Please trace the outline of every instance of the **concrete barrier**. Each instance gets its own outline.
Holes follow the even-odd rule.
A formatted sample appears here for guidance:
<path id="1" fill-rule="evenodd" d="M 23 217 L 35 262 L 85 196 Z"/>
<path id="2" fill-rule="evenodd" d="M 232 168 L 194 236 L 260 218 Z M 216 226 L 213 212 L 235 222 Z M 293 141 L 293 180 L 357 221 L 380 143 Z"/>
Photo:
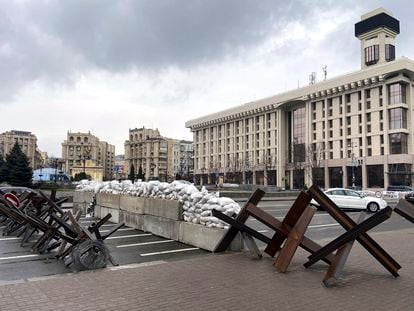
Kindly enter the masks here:
<path id="1" fill-rule="evenodd" d="M 143 214 L 144 214 L 144 204 L 146 199 L 133 196 L 120 196 L 120 203 L 119 208 L 124 211 L 132 213 Z"/>
<path id="2" fill-rule="evenodd" d="M 120 205 L 120 195 L 117 195 L 105 193 L 101 193 L 97 194 L 97 205 L 104 207 L 110 208 L 119 209 Z"/>
<path id="3" fill-rule="evenodd" d="M 150 198 L 146 198 L 99 193 L 97 196 L 97 204 L 95 208 L 95 216 L 102 218 L 109 212 L 112 216 L 111 221 L 118 223 L 125 223 L 127 226 L 151 233 L 155 235 L 174 240 L 210 251 L 213 251 L 219 241 L 226 231 L 225 229 L 211 228 L 197 224 L 190 223 L 182 221 L 182 204 L 177 201 Z M 230 250 L 237 251 L 241 250 L 243 246 L 241 235 L 239 233 L 230 246 Z"/>
<path id="4" fill-rule="evenodd" d="M 213 251 L 215 247 L 218 243 L 227 230 L 223 229 L 215 228 L 210 228 L 202 225 L 185 222 L 181 222 L 180 225 L 179 237 L 179 241 L 183 243 L 192 245 L 209 251 Z M 231 244 L 228 250 L 236 251 L 240 251 L 243 246 L 242 238 L 240 233 L 238 233 Z"/>
<path id="5" fill-rule="evenodd" d="M 89 205 L 93 200 L 93 198 L 95 194 L 94 192 L 83 192 L 75 191 L 73 194 L 73 210 L 75 214 L 79 210 L 83 211 L 81 212 L 86 214 L 86 210 Z"/>
<path id="6" fill-rule="evenodd" d="M 144 208 L 144 214 L 149 215 L 157 216 L 162 218 L 166 218 L 174 220 L 183 220 L 183 214 L 182 203 L 174 200 L 166 200 L 149 198 L 145 199 Z"/>

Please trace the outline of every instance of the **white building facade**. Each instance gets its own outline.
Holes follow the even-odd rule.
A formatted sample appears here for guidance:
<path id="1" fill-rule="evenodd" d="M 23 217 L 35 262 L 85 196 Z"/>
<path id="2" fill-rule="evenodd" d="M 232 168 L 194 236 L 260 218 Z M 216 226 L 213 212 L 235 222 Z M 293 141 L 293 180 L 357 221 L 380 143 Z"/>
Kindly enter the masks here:
<path id="1" fill-rule="evenodd" d="M 355 36 L 361 41 L 361 70 L 240 106 L 189 121 L 185 124 L 194 134 L 194 173 L 196 183 L 214 183 L 220 174 L 227 182 L 264 185 L 273 185 L 284 188 L 300 188 L 314 184 L 324 188 L 355 185 L 365 188 L 383 188 L 393 184 L 413 185 L 414 153 L 413 147 L 414 115 L 414 62 L 406 58 L 395 59 L 395 38 L 399 32 L 399 21 L 384 9 L 379 9 L 362 16 L 361 21 L 355 25 Z"/>

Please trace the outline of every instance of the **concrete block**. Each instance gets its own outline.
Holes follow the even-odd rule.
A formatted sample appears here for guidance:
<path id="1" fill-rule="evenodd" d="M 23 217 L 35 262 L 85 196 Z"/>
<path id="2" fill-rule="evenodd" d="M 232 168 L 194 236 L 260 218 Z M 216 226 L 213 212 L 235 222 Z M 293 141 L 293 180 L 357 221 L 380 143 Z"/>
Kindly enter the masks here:
<path id="1" fill-rule="evenodd" d="M 209 251 L 213 251 L 220 240 L 227 230 L 223 229 L 215 228 L 210 228 L 203 225 L 195 224 L 184 221 L 180 223 L 179 237 L 178 241 L 198 247 Z M 235 251 L 240 251 L 243 246 L 242 238 L 240 233 L 238 233 L 231 244 L 228 250 Z"/>
<path id="2" fill-rule="evenodd" d="M 100 218 L 102 219 L 104 217 L 109 213 L 113 216 L 109 219 L 110 222 L 119 223 L 119 209 L 109 208 L 98 205 L 95 208 L 95 215 Z"/>
<path id="3" fill-rule="evenodd" d="M 120 196 L 120 209 L 128 212 L 140 214 L 144 214 L 144 204 L 146 199 L 134 196 Z"/>
<path id="4" fill-rule="evenodd" d="M 144 226 L 144 215 L 121 210 L 119 212 L 119 223 L 123 223 L 127 226 L 144 231 L 145 231 Z"/>
<path id="5" fill-rule="evenodd" d="M 179 235 L 180 225 L 180 221 L 169 219 L 151 215 L 144 215 L 144 219 L 143 226 L 144 226 L 143 231 L 150 232 L 154 234 L 168 239 L 172 239 L 178 241 Z"/>
<path id="6" fill-rule="evenodd" d="M 183 215 L 182 205 L 180 202 L 173 200 L 165 200 L 161 199 L 145 198 L 144 205 L 144 214 L 149 215 L 175 220 L 183 220 Z"/>
<path id="7" fill-rule="evenodd" d="M 105 193 L 98 193 L 97 196 L 97 205 L 99 205 L 102 207 L 112 208 L 115 209 L 119 209 L 120 203 L 120 197 L 122 196 L 118 195 Z"/>
<path id="8" fill-rule="evenodd" d="M 86 209 L 88 208 L 90 202 L 92 202 L 95 194 L 94 192 L 85 192 L 75 191 L 73 194 L 73 212 L 75 213 L 79 210 L 83 211 L 82 212 L 82 213 L 86 213 Z"/>
<path id="9" fill-rule="evenodd" d="M 92 202 L 93 198 L 95 194 L 94 192 L 85 192 L 75 191 L 73 194 L 73 202 L 80 203 L 88 203 Z"/>

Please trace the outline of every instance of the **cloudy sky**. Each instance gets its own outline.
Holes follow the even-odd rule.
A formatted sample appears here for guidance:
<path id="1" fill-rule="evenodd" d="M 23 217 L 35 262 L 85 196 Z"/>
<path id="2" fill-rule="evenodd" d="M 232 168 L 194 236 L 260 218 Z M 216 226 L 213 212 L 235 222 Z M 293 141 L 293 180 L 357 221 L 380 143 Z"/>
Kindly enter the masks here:
<path id="1" fill-rule="evenodd" d="M 401 31 L 397 43 L 397 57 L 405 56 L 414 59 L 413 20 L 414 2 L 410 0 L 378 1 L 343 1 L 217 0 L 27 0 L 0 0 L 0 133 L 11 129 L 32 131 L 37 137 L 39 148 L 54 156 L 61 156 L 61 145 L 68 132 L 89 132 L 116 146 L 116 154 L 124 154 L 123 144 L 130 128 L 143 127 L 158 128 L 164 136 L 183 139 L 193 139 L 190 131 L 183 126 L 186 121 L 207 114 L 308 84 L 308 76 L 313 71 L 317 73 L 317 80 L 323 79 L 322 66 L 328 65 L 328 78 L 359 69 L 359 42 L 354 36 L 354 25 L 364 13 L 382 6 L 391 11 L 401 24 Z"/>

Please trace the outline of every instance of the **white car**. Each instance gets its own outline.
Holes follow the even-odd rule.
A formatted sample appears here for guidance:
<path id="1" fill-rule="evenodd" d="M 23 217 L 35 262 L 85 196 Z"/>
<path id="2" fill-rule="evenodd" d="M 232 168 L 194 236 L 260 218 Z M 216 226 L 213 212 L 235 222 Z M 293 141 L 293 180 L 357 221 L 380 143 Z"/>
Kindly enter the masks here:
<path id="1" fill-rule="evenodd" d="M 381 198 L 365 196 L 358 192 L 353 190 L 342 188 L 334 188 L 326 190 L 325 193 L 339 208 L 344 209 L 353 209 L 366 210 L 370 212 L 376 212 L 388 206 L 387 202 Z M 319 205 L 315 200 L 311 200 L 311 205 L 318 207 Z"/>

